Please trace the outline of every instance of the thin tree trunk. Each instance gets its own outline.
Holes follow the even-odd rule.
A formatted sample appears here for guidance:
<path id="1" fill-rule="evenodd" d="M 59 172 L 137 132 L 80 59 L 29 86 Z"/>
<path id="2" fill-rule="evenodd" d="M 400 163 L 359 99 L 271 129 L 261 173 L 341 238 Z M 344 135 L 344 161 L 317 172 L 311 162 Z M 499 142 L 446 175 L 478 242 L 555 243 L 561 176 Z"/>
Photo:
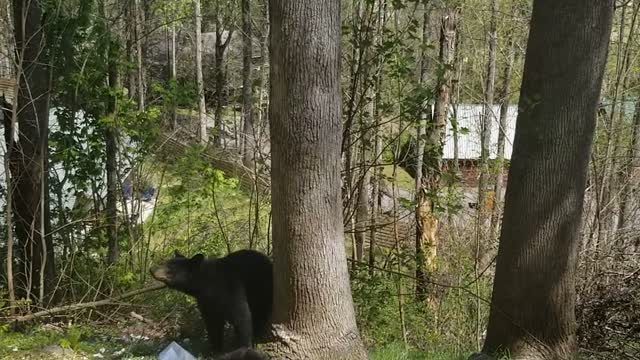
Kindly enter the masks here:
<path id="1" fill-rule="evenodd" d="M 379 133 L 379 126 L 380 122 L 379 118 L 378 111 L 376 110 L 374 117 L 376 124 L 374 136 L 373 173 L 372 190 L 371 196 L 372 202 L 369 240 L 369 255 L 368 259 L 370 276 L 372 275 L 375 268 L 375 252 L 377 244 L 377 222 L 379 210 L 380 182 L 382 178 L 382 172 L 379 163 L 378 157 L 380 156 L 382 145 L 382 139 Z M 376 90 L 377 94 L 379 91 L 377 88 Z M 376 103 L 376 109 L 377 109 L 377 102 Z"/>
<path id="2" fill-rule="evenodd" d="M 222 38 L 224 34 L 221 21 L 217 15 L 216 18 L 216 32 L 214 61 L 215 71 L 215 86 L 216 98 L 215 121 L 215 126 L 216 130 L 214 134 L 214 144 L 221 149 L 223 146 L 223 132 L 224 128 L 222 116 L 222 113 L 226 98 L 225 90 L 226 74 L 224 67 L 224 56 L 233 34 L 233 30 L 228 30 L 227 37 L 223 43 Z"/>
<path id="3" fill-rule="evenodd" d="M 609 191 L 610 194 L 617 193 L 617 187 L 622 185 L 619 201 L 619 214 L 615 225 L 616 233 L 621 229 L 626 221 L 624 213 L 627 209 L 626 199 L 629 181 L 633 181 L 631 177 L 627 182 L 624 175 L 627 174 L 629 162 L 622 164 L 618 167 L 617 157 L 622 155 L 620 149 L 621 139 L 624 127 L 625 109 L 625 105 L 627 101 L 626 92 L 629 86 L 629 76 L 631 71 L 632 61 L 631 44 L 634 44 L 634 36 L 638 30 L 636 30 L 637 18 L 640 11 L 640 4 L 637 4 L 633 10 L 632 20 L 629 26 L 629 35 L 625 44 L 623 53 L 624 61 L 622 86 L 621 93 L 622 103 L 617 123 L 615 127 L 614 150 L 615 155 L 613 160 L 611 177 L 617 179 L 618 183 L 611 181 Z M 616 237 L 616 243 L 620 252 L 624 251 L 625 236 L 619 233 Z M 637 107 L 634 113 L 634 122 L 636 116 L 640 116 L 637 112 Z M 636 139 L 632 139 L 632 149 L 633 143 Z M 633 155 L 631 150 L 628 154 Z M 625 28 L 621 26 L 622 31 Z M 618 177 L 614 175 L 620 174 Z M 632 158 L 628 161 L 633 161 Z"/>
<path id="4" fill-rule="evenodd" d="M 125 7 L 125 11 L 127 32 L 126 39 L 126 47 L 127 59 L 130 64 L 136 63 L 135 55 L 136 31 L 136 14 L 133 8 L 131 0 Z M 131 99 L 136 98 L 137 88 L 136 82 L 137 80 L 136 71 L 132 67 L 127 72 L 127 78 L 128 94 Z"/>
<path id="5" fill-rule="evenodd" d="M 516 59 L 515 42 L 513 30 L 508 34 L 508 49 L 507 58 L 504 66 L 502 84 L 499 95 L 500 101 L 499 126 L 498 132 L 496 162 L 497 164 L 494 191 L 493 211 L 491 215 L 490 236 L 491 241 L 498 238 L 498 225 L 501 215 L 501 209 L 504 178 L 504 160 L 505 144 L 509 106 L 510 87 L 513 65 Z M 515 5 L 512 14 L 515 14 Z"/>
<path id="6" fill-rule="evenodd" d="M 426 166 L 420 188 L 417 194 L 416 217 L 417 226 L 416 231 L 416 293 L 419 300 L 426 299 L 428 275 L 435 271 L 438 243 L 437 234 L 439 223 L 439 215 L 436 209 L 437 204 L 429 194 L 437 194 L 440 188 L 440 182 L 442 171 L 442 157 L 444 145 L 444 136 L 451 102 L 452 70 L 454 60 L 458 13 L 458 9 L 447 9 L 441 21 L 440 36 L 440 49 L 439 60 L 444 70 L 441 77 L 437 82 L 434 112 L 426 139 L 427 156 L 424 160 Z"/>
<path id="7" fill-rule="evenodd" d="M 398 231 L 398 207 L 397 200 L 398 196 L 397 185 L 397 170 L 398 166 L 397 162 L 394 162 L 392 172 L 392 179 L 391 184 L 393 224 L 394 244 L 394 250 L 397 256 L 396 269 L 397 274 L 401 274 L 402 263 L 400 259 L 402 255 L 400 238 Z M 396 288 L 398 299 L 398 312 L 400 323 L 400 330 L 402 335 L 403 343 L 407 346 L 407 335 L 404 306 L 404 288 L 402 278 L 402 276 L 397 276 Z M 400 136 L 398 136 L 396 143 L 396 151 L 399 151 L 401 144 Z"/>
<path id="8" fill-rule="evenodd" d="M 362 18 L 362 4 L 356 0 L 350 1 L 352 21 L 351 25 L 352 33 L 352 39 L 351 60 L 349 63 L 349 78 L 348 99 L 346 107 L 346 120 L 344 120 L 342 145 L 344 176 L 342 191 L 344 221 L 351 225 L 350 233 L 352 238 L 352 260 L 356 259 L 356 249 L 355 230 L 353 214 L 354 175 L 353 171 L 354 155 L 354 149 L 357 142 L 354 141 L 355 133 L 353 126 L 357 106 L 356 99 L 361 82 L 359 81 L 361 68 L 360 67 L 364 51 L 359 37 L 362 33 L 357 31 L 359 26 L 359 22 Z M 354 260 L 353 265 L 357 264 Z"/>
<path id="9" fill-rule="evenodd" d="M 263 152 L 265 139 L 266 129 L 268 123 L 264 121 L 268 107 L 268 96 L 266 96 L 268 90 L 269 62 L 268 55 L 269 25 L 267 24 L 260 47 L 261 60 L 260 73 L 257 79 L 257 83 L 256 88 L 259 93 L 257 101 L 257 120 L 254 124 L 255 140 L 255 153 L 258 158 L 264 159 L 265 155 Z M 262 166 L 258 166 L 258 162 L 254 160 L 254 169 L 258 170 L 262 168 Z"/>
<path id="10" fill-rule="evenodd" d="M 361 262 L 363 258 L 365 237 L 367 229 L 369 214 L 369 188 L 371 177 L 370 166 L 369 161 L 371 137 L 370 133 L 374 110 L 373 95 L 371 86 L 367 91 L 371 100 L 367 106 L 368 111 L 362 117 L 360 125 L 361 140 L 360 149 L 360 176 L 358 186 L 356 214 L 356 230 L 355 234 L 356 250 L 356 261 Z"/>
<path id="11" fill-rule="evenodd" d="M 196 44 L 195 49 L 196 55 L 196 77 L 198 96 L 198 113 L 199 137 L 201 144 L 208 144 L 206 106 L 205 99 L 202 62 L 202 37 L 201 33 L 202 29 L 201 20 L 202 22 L 201 7 L 200 0 L 194 0 L 195 32 L 195 42 Z"/>
<path id="12" fill-rule="evenodd" d="M 431 109 L 430 104 L 420 104 L 426 107 L 420 110 L 416 117 L 420 120 L 416 128 L 416 138 L 415 185 L 415 195 L 416 207 L 415 211 L 416 221 L 416 239 L 415 243 L 416 251 L 416 293 L 419 300 L 423 300 L 426 298 L 427 286 L 427 271 L 423 243 L 425 243 L 424 234 L 423 230 L 427 223 L 422 222 L 421 211 L 425 206 L 429 206 L 427 197 L 423 190 L 423 176 L 425 144 L 425 136 L 427 121 L 432 118 Z M 430 7 L 427 2 L 423 2 L 422 47 L 420 62 L 420 69 L 418 82 L 420 86 L 426 86 L 427 76 L 427 66 L 428 58 L 427 51 L 429 43 L 428 26 L 429 28 Z M 429 239 L 426 239 L 429 245 Z"/>
<path id="13" fill-rule="evenodd" d="M 253 110 L 252 71 L 252 28 L 251 23 L 250 0 L 241 0 L 243 31 L 243 85 L 243 138 L 243 162 L 248 168 L 253 168 L 252 164 L 254 160 L 256 134 L 253 121 Z"/>
<path id="14" fill-rule="evenodd" d="M 137 75 L 137 90 L 139 111 L 145 111 L 145 89 L 144 70 L 142 38 L 143 34 L 143 20 L 144 16 L 140 4 L 140 0 L 134 0 L 134 13 L 135 25 L 136 47 Z"/>
<path id="15" fill-rule="evenodd" d="M 628 152 L 629 156 L 629 160 L 624 171 L 626 179 L 624 188 L 622 192 L 620 215 L 617 226 L 618 230 L 622 230 L 634 224 L 638 211 L 640 207 L 640 203 L 636 194 L 640 193 L 640 100 L 637 100 L 635 106 L 632 135 L 632 141 L 631 146 Z M 640 246 L 640 236 L 636 235 L 636 247 Z M 624 249 L 625 244 L 621 244 Z"/>
<path id="16" fill-rule="evenodd" d="M 175 23 L 171 23 L 171 54 L 170 61 L 171 65 L 170 74 L 170 80 L 175 83 L 177 80 L 177 65 L 176 61 L 177 59 L 176 34 Z M 172 125 L 174 129 L 177 129 L 178 124 L 177 117 L 177 105 L 174 100 L 172 107 Z"/>
<path id="17" fill-rule="evenodd" d="M 515 359 L 573 359 L 576 348 L 575 325 L 575 276 L 584 193 L 602 81 L 606 60 L 613 13 L 613 0 L 592 3 L 587 8 L 581 0 L 535 0 L 527 49 L 514 146 L 505 201 L 505 211 L 497 260 L 487 337 L 483 352 L 507 351 Z M 532 97 L 538 100 L 532 104 Z"/>
<path id="18" fill-rule="evenodd" d="M 340 80 L 340 50 L 341 28 L 339 0 L 316 1 L 308 0 L 270 0 L 269 17 L 272 25 L 270 37 L 271 77 L 270 131 L 272 151 L 272 192 L 274 255 L 274 325 L 276 337 L 274 351 L 278 358 L 355 359 L 366 359 L 367 355 L 357 329 L 347 267 L 341 207 L 340 180 L 340 160 L 342 128 Z"/>
<path id="19" fill-rule="evenodd" d="M 105 131 L 105 141 L 107 185 L 106 213 L 108 246 L 107 257 L 107 265 L 115 264 L 118 260 L 119 256 L 118 235 L 117 200 L 118 191 L 117 170 L 117 138 L 116 127 L 114 123 L 117 115 L 117 99 L 114 95 L 109 101 L 107 110 L 110 117 L 112 115 L 112 123 L 107 125 Z M 119 76 L 117 67 L 116 50 L 116 43 L 112 40 L 110 46 L 108 57 L 108 86 L 113 90 L 117 89 L 119 85 Z"/>
<path id="20" fill-rule="evenodd" d="M 597 226 L 597 237 L 595 243 L 596 256 L 601 245 L 608 243 L 610 227 L 610 221 L 613 216 L 611 203 L 613 195 L 611 191 L 613 188 L 612 183 L 616 172 L 615 165 L 617 130 L 617 126 L 616 115 L 623 110 L 623 103 L 619 107 L 620 96 L 624 81 L 623 78 L 625 71 L 626 59 L 625 55 L 624 42 L 625 29 L 627 24 L 627 5 L 621 7 L 620 23 L 618 30 L 617 56 L 616 63 L 615 82 L 613 86 L 613 94 L 611 102 L 611 111 L 605 121 L 606 131 L 607 135 L 606 140 L 605 151 L 599 185 L 599 198 L 598 200 L 599 208 L 596 214 Z M 599 266 L 599 261 L 594 261 L 594 267 Z"/>
<path id="21" fill-rule="evenodd" d="M 364 103 L 364 107 L 361 111 L 359 124 L 360 140 L 360 155 L 359 164 L 360 172 L 357 187 L 357 199 L 355 216 L 356 232 L 355 230 L 356 259 L 359 263 L 362 261 L 364 254 L 364 245 L 369 219 L 369 197 L 370 193 L 369 189 L 371 177 L 370 157 L 371 153 L 371 142 L 372 138 L 371 133 L 374 120 L 375 105 L 374 102 L 374 85 L 371 81 L 372 69 L 376 62 L 376 54 L 372 53 L 369 44 L 371 42 L 366 42 L 363 47 L 361 56 L 365 57 L 368 66 L 360 66 L 360 77 L 361 87 L 364 97 L 360 103 Z M 372 22 L 375 1 L 365 5 L 359 9 L 360 17 L 364 26 L 377 26 Z M 376 33 L 366 35 L 375 42 Z"/>
<path id="22" fill-rule="evenodd" d="M 460 99 L 460 94 L 462 74 L 462 58 L 459 51 L 456 51 L 454 55 L 454 60 L 455 78 L 452 82 L 452 111 L 453 115 L 452 130 L 452 134 L 454 146 L 453 153 L 454 169 L 456 174 L 459 174 L 459 131 L 458 110 Z M 455 49 L 462 49 L 462 37 L 460 36 L 460 32 L 456 32 L 455 45 Z M 457 26 L 462 29 L 462 19 L 460 19 Z"/>
<path id="23" fill-rule="evenodd" d="M 495 82 L 496 62 L 497 40 L 497 15 L 498 7 L 497 0 L 491 0 L 491 14 L 490 27 L 488 35 L 489 47 L 486 80 L 484 91 L 483 113 L 481 119 L 481 143 L 480 170 L 478 190 L 478 236 L 478 241 L 483 241 L 484 237 L 484 226 L 490 209 L 486 205 L 487 185 L 489 177 L 489 165 L 492 125 L 494 118 L 493 108 L 494 102 Z"/>
<path id="24" fill-rule="evenodd" d="M 11 168 L 11 161 L 14 144 L 14 134 L 17 122 L 17 103 L 14 98 L 13 105 L 6 104 L 4 98 L 0 98 L 0 113 L 3 117 L 6 152 L 4 158 L 4 163 L 7 193 L 6 194 L 6 200 L 5 215 L 7 231 L 6 260 L 6 277 L 9 300 L 9 311 L 12 316 L 15 314 L 16 304 L 13 267 L 14 261 L 14 252 L 13 248 L 14 242 L 14 233 L 13 229 L 14 225 L 13 218 L 13 196 L 14 188 Z M 13 93 L 18 93 L 17 86 Z"/>
<path id="25" fill-rule="evenodd" d="M 383 60 L 379 54 L 376 60 L 377 70 L 377 77 L 375 83 L 374 95 L 373 99 L 374 103 L 373 111 L 374 133 L 373 137 L 374 147 L 372 158 L 373 159 L 372 190 L 371 196 L 372 202 L 369 241 L 369 273 L 372 277 L 375 267 L 375 258 L 377 226 L 377 219 L 379 211 L 380 182 L 382 179 L 382 169 L 380 166 L 380 158 L 382 150 L 382 138 L 380 135 L 380 104 L 382 96 L 381 89 L 383 73 L 382 68 L 383 64 Z M 385 26 L 386 14 L 386 0 L 378 0 L 377 36 L 375 40 L 376 44 L 380 44 Z"/>

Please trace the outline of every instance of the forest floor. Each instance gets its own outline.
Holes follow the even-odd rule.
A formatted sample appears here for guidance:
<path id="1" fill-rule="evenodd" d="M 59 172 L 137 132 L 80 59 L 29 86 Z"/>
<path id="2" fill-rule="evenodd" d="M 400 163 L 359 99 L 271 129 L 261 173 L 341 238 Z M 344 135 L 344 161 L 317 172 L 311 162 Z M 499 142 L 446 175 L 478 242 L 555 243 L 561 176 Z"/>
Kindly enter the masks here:
<path id="1" fill-rule="evenodd" d="M 158 354 L 173 341 L 179 344 L 198 358 L 206 346 L 203 339 L 175 338 L 169 337 L 137 334 L 130 328 L 123 328 L 119 329 L 102 326 L 98 329 L 92 326 L 68 327 L 53 325 L 45 325 L 33 328 L 26 332 L 14 332 L 4 331 L 0 337 L 0 359 L 45 359 L 49 360 L 68 359 L 72 360 L 89 359 L 157 359 Z M 391 344 L 384 347 L 370 350 L 370 360 L 462 360 L 467 358 L 463 355 L 437 354 L 429 354 L 405 349 L 401 344 Z"/>

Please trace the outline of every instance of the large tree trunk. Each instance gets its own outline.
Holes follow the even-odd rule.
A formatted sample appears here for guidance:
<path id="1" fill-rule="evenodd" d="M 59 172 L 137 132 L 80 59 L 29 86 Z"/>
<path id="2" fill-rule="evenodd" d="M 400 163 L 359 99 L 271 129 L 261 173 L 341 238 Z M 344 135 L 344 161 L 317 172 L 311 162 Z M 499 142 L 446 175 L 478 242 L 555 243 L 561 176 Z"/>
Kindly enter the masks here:
<path id="1" fill-rule="evenodd" d="M 196 54 L 196 77 L 198 96 L 198 109 L 199 139 L 202 144 L 208 144 L 207 126 L 206 107 L 204 89 L 202 58 L 202 37 L 201 33 L 202 29 L 201 21 L 202 21 L 200 0 L 194 0 L 195 32 L 195 41 L 196 45 L 195 50 Z"/>
<path id="2" fill-rule="evenodd" d="M 340 50 L 341 28 L 339 0 L 316 1 L 310 0 L 271 0 L 269 8 L 270 23 L 271 85 L 270 128 L 272 159 L 272 191 L 274 255 L 274 320 L 277 342 L 273 344 L 277 358 L 298 359 L 304 358 L 323 359 L 366 359 L 367 355 L 357 329 L 346 260 L 341 204 L 340 171 L 342 128 L 340 80 Z"/>
<path id="3" fill-rule="evenodd" d="M 251 23 L 250 0 L 241 0 L 243 32 L 243 88 L 242 97 L 243 105 L 242 109 L 243 113 L 243 162 L 248 168 L 253 168 L 255 140 L 256 134 L 253 121 L 252 76 L 252 28 Z"/>
<path id="4" fill-rule="evenodd" d="M 438 205 L 433 199 L 432 194 L 437 194 L 440 188 L 440 182 L 442 171 L 442 157 L 444 145 L 444 136 L 451 102 L 452 72 L 455 50 L 456 31 L 458 16 L 458 9 L 447 9 L 443 15 L 441 23 L 439 62 L 444 70 L 437 83 L 436 90 L 436 100 L 434 108 L 434 114 L 428 127 L 429 131 L 425 137 L 426 158 L 424 160 L 425 165 L 424 172 L 420 186 L 416 195 L 416 277 L 416 293 L 418 299 L 425 299 L 428 280 L 428 274 L 435 270 L 435 262 L 437 254 L 437 234 L 439 223 Z M 422 167 L 420 163 L 415 169 Z"/>
<path id="5" fill-rule="evenodd" d="M 15 107 L 19 133 L 18 142 L 12 145 L 11 173 L 16 186 L 13 199 L 18 247 L 19 272 L 18 282 L 21 286 L 18 290 L 19 297 L 26 297 L 43 301 L 52 289 L 55 273 L 52 237 L 42 234 L 49 226 L 45 223 L 47 219 L 43 212 L 48 206 L 46 192 L 47 160 L 46 162 L 49 117 L 49 91 L 50 77 L 46 61 L 43 57 L 43 49 L 45 42 L 42 25 L 42 11 L 40 1 L 33 0 L 29 2 L 14 1 L 14 10 L 17 63 L 21 65 L 18 70 L 19 86 Z"/>
<path id="6" fill-rule="evenodd" d="M 487 336 L 483 351 L 490 352 L 505 350 L 515 359 L 570 359 L 576 349 L 575 332 L 575 272 L 585 185 L 600 93 L 612 21 L 613 0 L 595 2 L 586 7 L 581 0 L 535 0 L 525 62 L 514 146 L 507 187 L 504 217 L 499 248 Z"/>

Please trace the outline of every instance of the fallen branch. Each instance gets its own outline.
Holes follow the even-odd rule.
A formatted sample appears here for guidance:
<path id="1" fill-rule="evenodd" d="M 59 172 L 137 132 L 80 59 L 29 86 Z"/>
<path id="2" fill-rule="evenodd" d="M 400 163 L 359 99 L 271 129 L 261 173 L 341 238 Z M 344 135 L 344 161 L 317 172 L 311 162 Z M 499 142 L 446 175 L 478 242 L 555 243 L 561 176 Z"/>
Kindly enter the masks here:
<path id="1" fill-rule="evenodd" d="M 145 323 L 149 325 L 154 325 L 154 322 L 133 311 L 131 311 L 130 314 L 131 317 L 141 322 Z"/>
<path id="2" fill-rule="evenodd" d="M 164 288 L 167 285 L 160 283 L 148 287 L 128 292 L 112 298 L 89 302 L 56 307 L 26 315 L 6 318 L 8 320 L 12 322 L 23 322 L 32 320 L 37 318 L 64 312 L 73 311 L 107 305 L 113 304 L 123 299 Z"/>

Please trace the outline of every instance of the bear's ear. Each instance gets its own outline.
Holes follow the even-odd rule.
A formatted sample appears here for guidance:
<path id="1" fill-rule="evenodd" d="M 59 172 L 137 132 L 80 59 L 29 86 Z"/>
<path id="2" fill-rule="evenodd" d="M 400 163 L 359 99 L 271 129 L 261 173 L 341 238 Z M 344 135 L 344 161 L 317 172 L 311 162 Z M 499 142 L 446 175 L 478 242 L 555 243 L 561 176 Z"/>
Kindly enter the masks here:
<path id="1" fill-rule="evenodd" d="M 184 258 L 184 257 L 177 249 L 175 250 L 174 251 L 174 257 L 177 258 Z"/>
<path id="2" fill-rule="evenodd" d="M 198 266 L 203 262 L 205 258 L 203 254 L 196 254 L 191 258 L 191 262 L 195 265 L 199 265 Z"/>

